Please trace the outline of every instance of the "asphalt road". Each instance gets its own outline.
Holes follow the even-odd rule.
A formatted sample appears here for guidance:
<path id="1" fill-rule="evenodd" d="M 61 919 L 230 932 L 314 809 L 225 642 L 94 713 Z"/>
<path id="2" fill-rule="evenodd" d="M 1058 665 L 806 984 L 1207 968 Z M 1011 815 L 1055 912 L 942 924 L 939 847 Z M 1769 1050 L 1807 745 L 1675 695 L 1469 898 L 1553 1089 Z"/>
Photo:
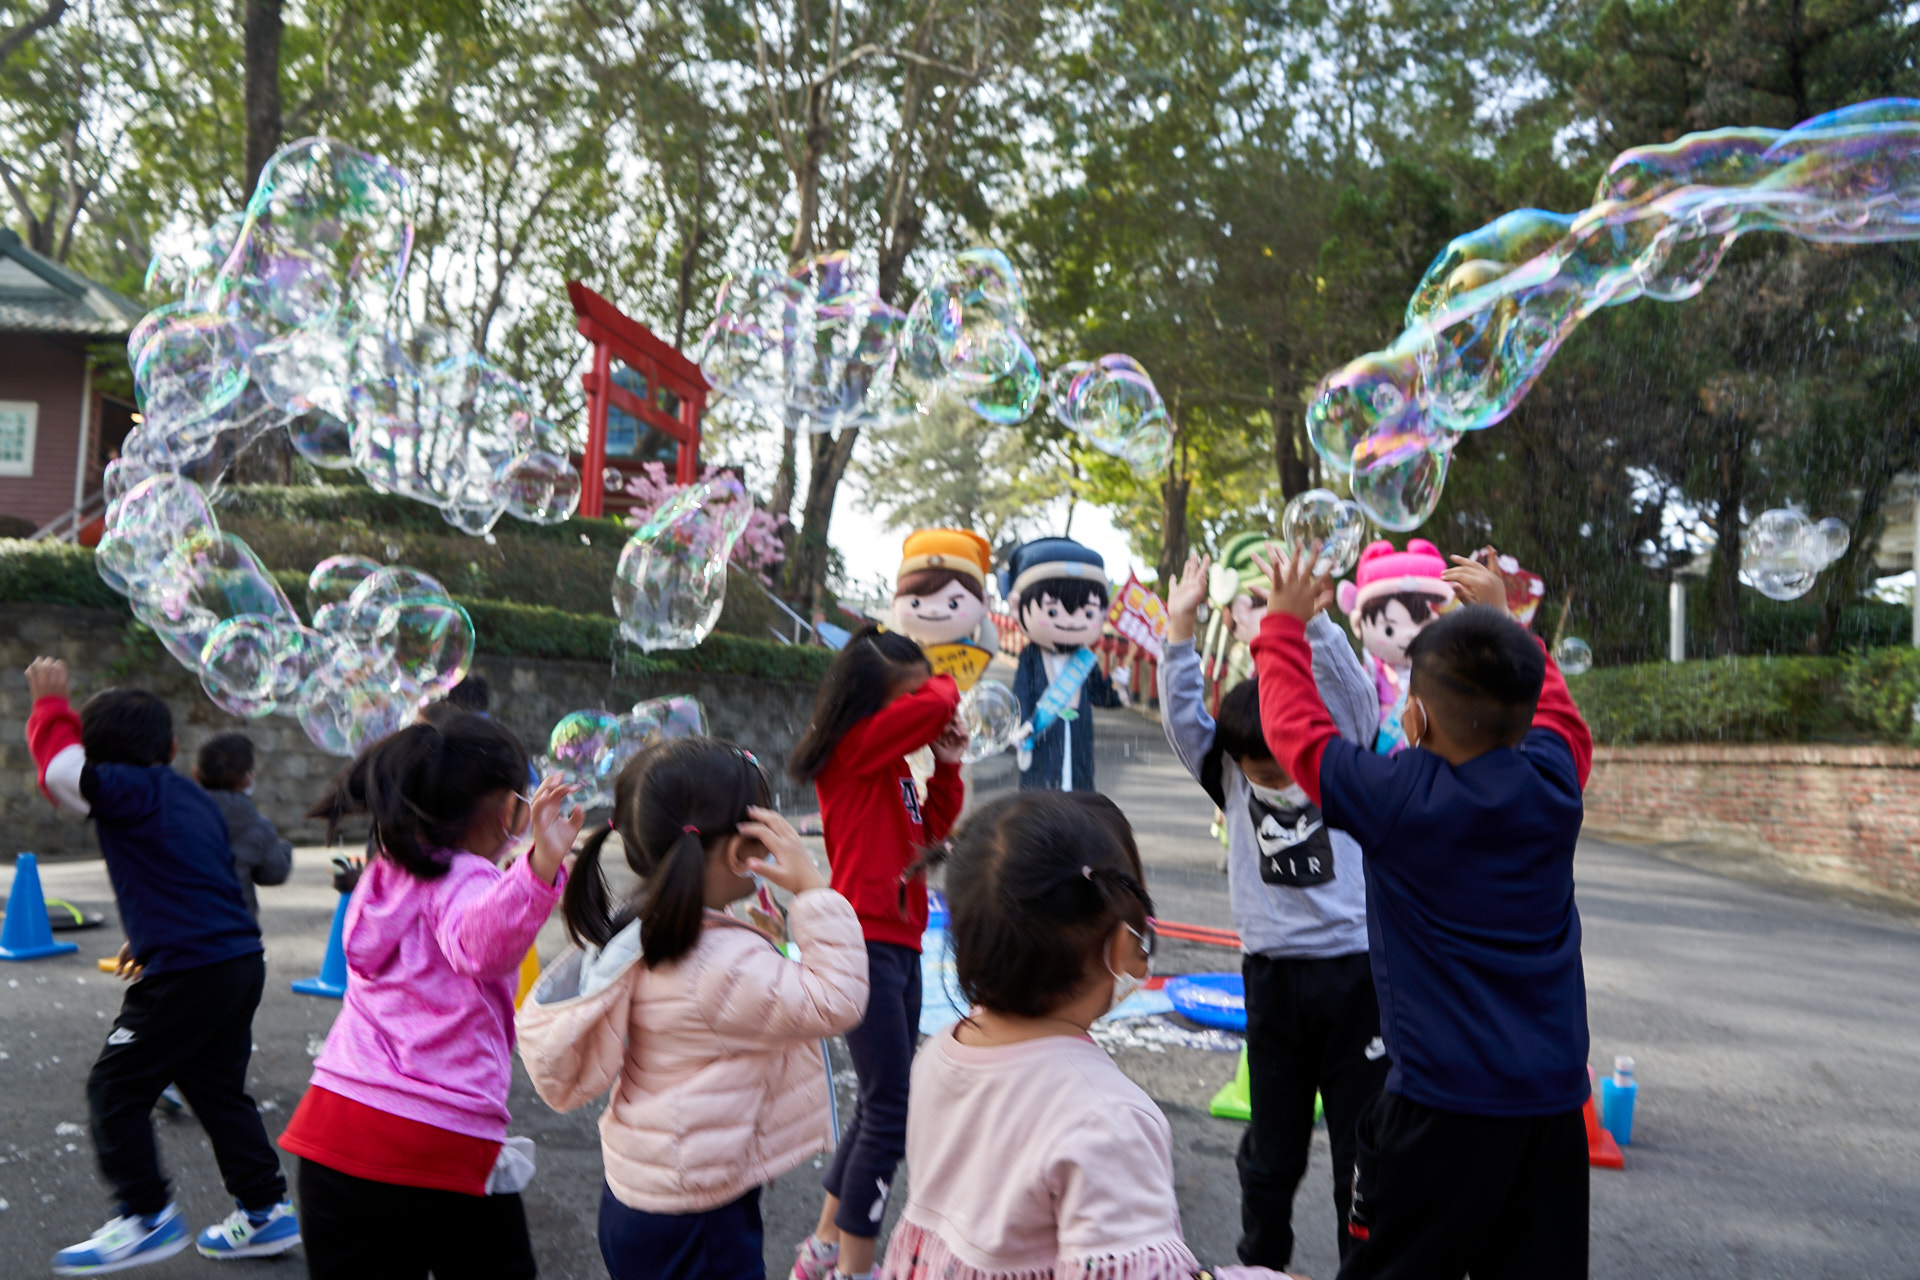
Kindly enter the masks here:
<path id="1" fill-rule="evenodd" d="M 1593 1173 L 1593 1274 L 1603 1280 L 1673 1277 L 1920 1278 L 1920 928 L 1911 919 L 1811 892 L 1714 874 L 1640 849 L 1587 840 L 1578 865 L 1596 1069 L 1621 1052 L 1635 1057 L 1642 1091 L 1626 1171 Z M 86 860 L 42 867 L 49 892 L 107 912 L 107 928 L 79 936 L 79 955 L 0 968 L 0 1278 L 42 1275 L 50 1253 L 87 1235 L 110 1211 L 87 1142 L 83 1080 L 119 1000 L 118 983 L 93 966 L 119 944 L 103 868 Z M 1221 926 L 1230 923 L 1205 801 L 1172 760 L 1154 727 L 1122 713 L 1101 713 L 1100 781 L 1135 820 L 1161 916 Z M 296 1103 L 338 1005 L 290 993 L 287 982 L 317 971 L 333 906 L 322 852 L 301 850 L 292 884 L 261 892 L 269 988 L 256 1022 L 253 1090 L 276 1134 Z M 1115 1057 L 1161 1104 L 1174 1127 L 1180 1202 L 1190 1242 L 1203 1261 L 1230 1261 L 1239 1218 L 1232 1156 L 1241 1126 L 1205 1115 L 1205 1101 L 1232 1073 L 1233 1055 L 1177 1047 L 1120 1049 Z M 562 1117 L 549 1111 L 519 1076 L 511 1102 L 516 1129 L 539 1142 L 540 1172 L 527 1195 L 537 1254 L 548 1277 L 602 1277 L 594 1226 L 601 1177 L 594 1109 Z M 164 1159 L 191 1222 L 202 1226 L 228 1209 L 200 1128 L 190 1118 L 158 1121 Z M 1313 1166 L 1296 1202 L 1297 1270 L 1324 1280 L 1336 1271 L 1327 1146 L 1316 1136 Z M 818 1209 L 817 1169 L 802 1167 L 770 1187 L 764 1199 L 770 1275 L 781 1276 Z M 1170 946 L 1158 964 L 1163 972 L 1232 967 L 1230 952 Z M 306 1274 L 297 1256 L 272 1263 L 227 1264 L 229 1270 L 286 1280 Z M 146 1270 L 157 1278 L 204 1275 L 215 1265 L 188 1254 Z M 550 926 L 542 954 L 558 953 L 558 931 Z"/>

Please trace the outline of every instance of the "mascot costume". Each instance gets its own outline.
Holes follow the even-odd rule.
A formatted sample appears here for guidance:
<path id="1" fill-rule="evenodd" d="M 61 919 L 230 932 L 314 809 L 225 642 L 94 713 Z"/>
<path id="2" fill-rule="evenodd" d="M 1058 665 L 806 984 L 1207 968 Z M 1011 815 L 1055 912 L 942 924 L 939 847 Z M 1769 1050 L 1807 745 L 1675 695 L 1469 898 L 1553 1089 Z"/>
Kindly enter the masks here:
<path id="1" fill-rule="evenodd" d="M 1022 789 L 1094 790 L 1091 707 L 1124 706 L 1123 697 L 1098 667 L 1095 647 L 1102 634 L 1111 593 L 1100 554 L 1068 538 L 1045 538 L 1014 549 L 1003 577 L 1003 592 L 1028 643 L 1019 656 L 1013 688 L 1023 718 L 1018 756 Z"/>
<path id="2" fill-rule="evenodd" d="M 1365 651 L 1365 666 L 1379 693 L 1379 732 L 1374 747 L 1378 754 L 1393 754 L 1407 746 L 1399 720 L 1405 705 L 1410 666 L 1406 652 L 1414 637 L 1454 604 L 1453 589 L 1441 577 L 1449 565 L 1433 543 L 1412 538 L 1403 552 L 1381 539 L 1363 549 L 1354 580 L 1340 583 L 1336 599 Z"/>
<path id="3" fill-rule="evenodd" d="M 978 534 L 956 529 L 920 529 L 907 536 L 897 578 L 893 605 L 896 627 L 920 644 L 937 674 L 949 674 L 963 693 L 972 688 L 991 661 L 993 650 L 980 643 L 983 624 L 987 621 L 986 583 L 992 560 L 991 546 Z"/>

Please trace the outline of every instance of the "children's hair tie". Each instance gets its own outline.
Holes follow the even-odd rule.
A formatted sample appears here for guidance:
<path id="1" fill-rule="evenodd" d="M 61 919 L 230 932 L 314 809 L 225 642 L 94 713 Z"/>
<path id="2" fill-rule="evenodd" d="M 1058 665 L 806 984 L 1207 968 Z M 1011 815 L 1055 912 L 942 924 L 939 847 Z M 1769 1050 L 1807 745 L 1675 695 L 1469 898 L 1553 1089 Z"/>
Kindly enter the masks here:
<path id="1" fill-rule="evenodd" d="M 682 833 L 700 835 L 698 828 L 693 824 L 683 824 L 682 829 Z"/>
<path id="2" fill-rule="evenodd" d="M 1093 872 L 1090 865 L 1083 865 L 1082 870 L 1083 877 L 1090 881 L 1093 877 Z"/>

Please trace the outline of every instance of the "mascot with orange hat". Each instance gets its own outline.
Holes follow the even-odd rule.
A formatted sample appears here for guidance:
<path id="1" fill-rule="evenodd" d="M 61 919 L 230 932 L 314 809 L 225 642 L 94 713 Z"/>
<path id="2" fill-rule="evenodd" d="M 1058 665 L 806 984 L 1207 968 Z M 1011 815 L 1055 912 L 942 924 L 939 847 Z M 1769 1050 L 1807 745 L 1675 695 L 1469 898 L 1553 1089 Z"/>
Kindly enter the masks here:
<path id="1" fill-rule="evenodd" d="M 915 530 L 906 538 L 894 596 L 894 612 L 897 628 L 922 645 L 935 672 L 952 676 L 963 693 L 974 686 L 992 658 L 992 651 L 979 642 L 988 613 L 986 583 L 993 555 L 986 539 L 970 531 L 936 528 Z"/>

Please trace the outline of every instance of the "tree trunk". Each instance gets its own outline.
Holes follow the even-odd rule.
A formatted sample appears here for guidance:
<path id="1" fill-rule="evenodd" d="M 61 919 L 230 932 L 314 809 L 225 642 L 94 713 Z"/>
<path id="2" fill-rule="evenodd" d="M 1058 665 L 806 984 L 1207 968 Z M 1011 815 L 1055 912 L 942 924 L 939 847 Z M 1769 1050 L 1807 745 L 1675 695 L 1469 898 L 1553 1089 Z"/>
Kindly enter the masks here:
<path id="1" fill-rule="evenodd" d="M 1717 546 L 1714 562 L 1714 655 L 1733 656 L 1741 653 L 1742 631 L 1739 608 L 1741 602 L 1739 577 L 1742 540 L 1741 514 L 1747 477 L 1747 434 L 1739 420 L 1721 423 L 1721 449 L 1718 460 L 1720 485 L 1715 523 Z"/>
<path id="2" fill-rule="evenodd" d="M 280 65 L 283 0 L 245 0 L 243 31 L 244 52 L 245 190 L 250 196 L 267 161 L 281 145 L 283 124 L 280 85 Z"/>
<path id="3" fill-rule="evenodd" d="M 1891 468 L 1870 467 L 1865 469 L 1859 506 L 1848 550 L 1824 577 L 1820 621 L 1816 636 L 1816 653 L 1829 656 L 1838 651 L 1844 607 L 1858 596 L 1862 576 L 1872 568 L 1872 553 L 1879 540 L 1883 510 L 1891 478 Z"/>
<path id="4" fill-rule="evenodd" d="M 1284 498 L 1290 498 L 1312 487 L 1305 458 L 1301 456 L 1297 431 L 1300 415 L 1288 395 L 1289 367 L 1288 349 L 1282 340 L 1270 343 L 1268 351 L 1274 459 Z"/>
<path id="5" fill-rule="evenodd" d="M 1161 485 L 1162 509 L 1162 549 L 1156 568 L 1159 589 L 1164 593 L 1167 584 L 1184 566 L 1189 549 L 1187 530 L 1187 512 L 1191 481 L 1190 474 L 1170 468 Z"/>
<path id="6" fill-rule="evenodd" d="M 694 278 L 700 252 L 709 236 L 704 219 L 704 195 L 706 168 L 704 150 L 697 150 L 693 189 L 691 195 L 691 230 L 686 234 L 678 263 L 678 307 L 675 326 L 674 347 L 679 350 L 684 347 L 687 318 L 692 308 Z"/>
<path id="7" fill-rule="evenodd" d="M 825 606 L 825 582 L 829 561 L 828 532 L 837 491 L 860 433 L 858 428 L 843 430 L 834 435 L 818 434 L 809 437 L 811 461 L 809 484 L 802 515 L 801 532 L 794 545 L 794 570 L 789 580 L 802 595 L 805 616 L 812 617 Z"/>

